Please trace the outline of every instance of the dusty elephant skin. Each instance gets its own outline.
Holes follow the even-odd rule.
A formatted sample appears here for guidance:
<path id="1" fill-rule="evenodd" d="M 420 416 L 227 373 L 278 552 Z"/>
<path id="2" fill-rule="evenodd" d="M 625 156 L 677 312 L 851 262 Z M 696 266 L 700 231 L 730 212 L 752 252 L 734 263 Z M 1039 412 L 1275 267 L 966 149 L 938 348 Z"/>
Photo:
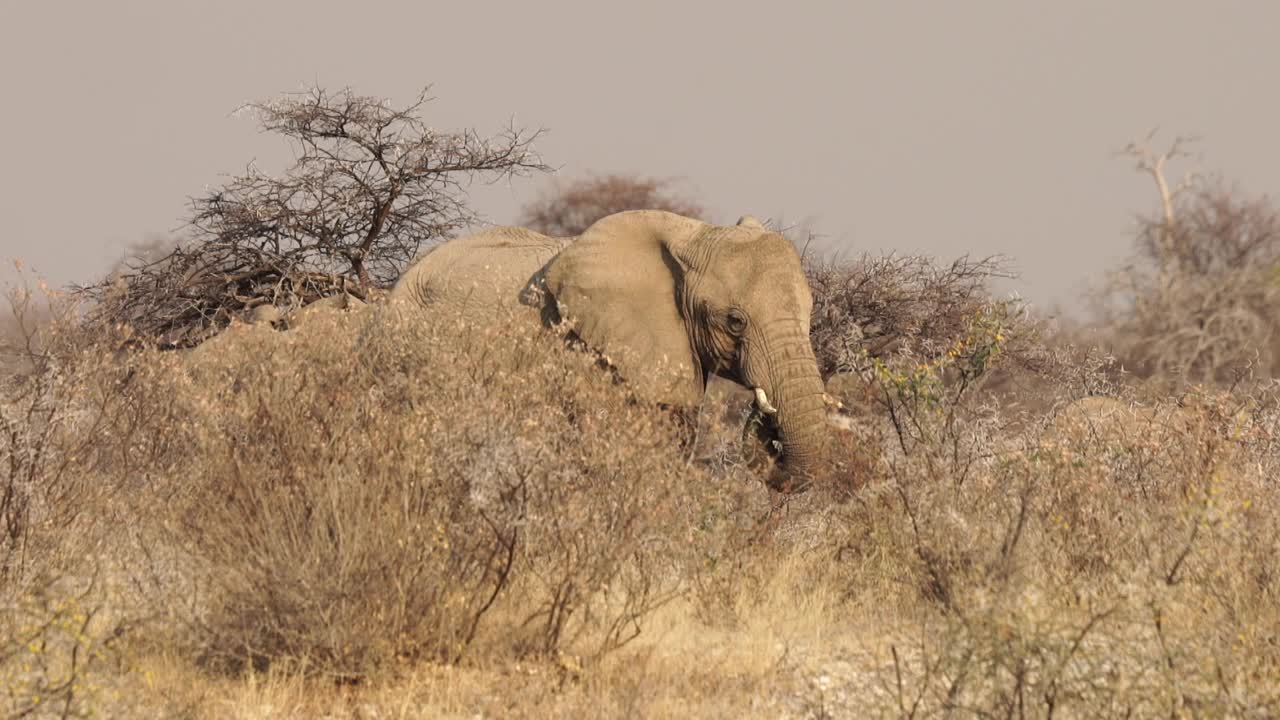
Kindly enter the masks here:
<path id="1" fill-rule="evenodd" d="M 816 472 L 827 437 L 823 387 L 809 337 L 812 300 L 798 252 L 790 241 L 747 216 L 734 226 L 719 226 L 661 211 L 629 211 L 603 218 L 577 237 L 555 239 L 521 228 L 499 228 L 449 242 L 432 250 L 405 273 L 392 291 L 389 301 L 456 314 L 469 323 L 484 326 L 505 315 L 494 310 L 527 306 L 524 314 L 550 325 L 563 322 L 585 343 L 603 354 L 625 379 L 650 400 L 680 408 L 697 406 L 713 373 L 751 388 L 768 427 L 760 439 L 767 443 L 775 437 L 781 448 L 779 461 L 768 481 L 773 488 L 790 492 L 805 487 Z"/>
<path id="2" fill-rule="evenodd" d="M 288 314 L 275 305 L 258 305 L 242 320 L 236 320 L 212 337 L 205 340 L 190 350 L 190 357 L 198 364 L 220 357 L 229 360 L 245 357 L 249 347 L 278 342 L 292 342 L 301 338 L 322 335 L 343 317 L 352 318 L 367 310 L 370 306 L 360 299 L 346 295 L 336 295 L 318 299 Z M 306 332 L 299 333 L 301 328 L 307 328 Z"/>

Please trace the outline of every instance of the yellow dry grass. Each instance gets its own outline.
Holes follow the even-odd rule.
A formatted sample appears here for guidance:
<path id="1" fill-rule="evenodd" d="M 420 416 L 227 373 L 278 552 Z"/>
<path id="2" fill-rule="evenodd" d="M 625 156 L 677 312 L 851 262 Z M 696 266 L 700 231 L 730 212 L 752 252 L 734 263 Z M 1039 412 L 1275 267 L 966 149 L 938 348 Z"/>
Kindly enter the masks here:
<path id="1" fill-rule="evenodd" d="M 1048 717 L 1270 717 L 1280 711 L 1280 541 L 1276 402 L 1267 388 L 1162 399 L 1142 407 L 1090 400 L 1009 431 L 986 405 L 962 406 L 930 364 L 883 370 L 878 393 L 894 404 L 895 420 L 860 418 L 860 477 L 777 504 L 736 457 L 731 423 L 709 408 L 697 438 L 663 412 L 636 402 L 586 357 L 535 331 L 491 337 L 374 310 L 277 334 L 247 333 L 195 354 L 109 351 L 78 339 L 51 342 L 51 359 L 4 383 L 6 488 L 23 503 L 5 505 L 4 566 L 0 699 L 5 712 L 74 716 L 218 718 L 621 717 L 924 717 L 962 715 Z"/>

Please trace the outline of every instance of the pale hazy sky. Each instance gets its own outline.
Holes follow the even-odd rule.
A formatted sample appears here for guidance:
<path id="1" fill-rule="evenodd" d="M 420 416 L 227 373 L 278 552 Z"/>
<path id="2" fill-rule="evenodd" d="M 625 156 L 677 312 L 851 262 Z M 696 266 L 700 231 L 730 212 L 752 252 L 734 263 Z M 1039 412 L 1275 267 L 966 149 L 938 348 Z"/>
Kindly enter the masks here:
<path id="1" fill-rule="evenodd" d="M 1070 305 L 1082 283 L 1127 254 L 1132 214 L 1154 206 L 1152 186 L 1113 152 L 1158 124 L 1166 139 L 1179 132 L 1201 134 L 1201 164 L 1256 194 L 1280 188 L 1279 3 L 1190 0 L 886 2 L 696 2 L 692 0 L 488 2 L 93 1 L 0 0 L 0 215 L 0 258 L 21 258 L 55 283 L 92 279 L 131 242 L 178 227 L 189 197 L 256 160 L 266 169 L 281 169 L 290 156 L 286 145 L 259 133 L 252 118 L 229 116 L 238 104 L 317 84 L 406 102 L 425 84 L 435 85 L 426 118 L 435 126 L 498 130 L 509 118 L 552 131 L 538 147 L 566 180 L 592 172 L 628 172 L 681 178 L 679 188 L 704 202 L 716 220 L 731 222 L 743 213 L 810 221 L 832 248 L 930 253 L 948 259 L 964 253 L 1013 255 L 1024 277 L 1012 287 L 1041 305 L 1057 300 Z M 475 203 L 492 221 L 508 222 L 552 180 L 540 178 L 476 189 Z"/>

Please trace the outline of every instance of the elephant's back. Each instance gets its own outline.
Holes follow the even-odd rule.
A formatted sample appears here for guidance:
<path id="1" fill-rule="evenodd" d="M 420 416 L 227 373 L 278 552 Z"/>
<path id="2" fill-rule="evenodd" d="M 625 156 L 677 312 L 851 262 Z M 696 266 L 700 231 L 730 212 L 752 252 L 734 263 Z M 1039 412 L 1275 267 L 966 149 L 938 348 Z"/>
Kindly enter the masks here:
<path id="1" fill-rule="evenodd" d="M 432 249 L 405 272 L 392 291 L 390 299 L 394 301 L 408 301 L 420 306 L 484 317 L 499 307 L 519 306 L 522 291 L 541 270 L 570 240 L 550 237 L 524 228 L 500 227 L 476 234 L 451 240 Z"/>

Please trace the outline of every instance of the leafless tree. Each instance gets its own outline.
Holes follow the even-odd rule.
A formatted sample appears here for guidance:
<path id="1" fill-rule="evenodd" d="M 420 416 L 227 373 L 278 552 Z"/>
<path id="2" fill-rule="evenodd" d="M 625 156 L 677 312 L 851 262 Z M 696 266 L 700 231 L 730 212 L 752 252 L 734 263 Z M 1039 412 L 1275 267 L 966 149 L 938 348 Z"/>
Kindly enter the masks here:
<path id="1" fill-rule="evenodd" d="M 525 207 L 518 224 L 552 236 L 567 236 L 578 235 L 599 219 L 617 212 L 646 209 L 665 210 L 690 217 L 701 218 L 705 209 L 694 201 L 672 194 L 669 190 L 672 180 L 639 177 L 628 175 L 612 174 L 578 180 L 566 186 L 559 186 L 538 200 Z"/>
<path id="2" fill-rule="evenodd" d="M 1176 185 L 1171 187 L 1165 176 L 1170 161 L 1188 156 L 1187 147 L 1199 139 L 1191 136 L 1177 136 L 1166 151 L 1158 153 L 1152 150 L 1150 144 L 1158 129 L 1154 128 L 1142 142 L 1130 142 L 1121 153 L 1133 158 L 1137 171 L 1150 175 L 1156 185 L 1161 204 L 1161 212 L 1158 223 L 1150 219 L 1143 223 L 1143 231 L 1147 245 L 1146 255 L 1156 263 L 1162 282 L 1168 283 L 1172 275 L 1180 271 L 1179 254 L 1175 249 L 1177 219 L 1175 203 L 1179 196 L 1193 188 L 1198 176 L 1194 171 L 1188 171 Z"/>
<path id="3" fill-rule="evenodd" d="M 96 302 L 90 321 L 126 325 L 141 336 L 161 338 L 165 344 L 191 345 L 226 325 L 231 318 L 264 303 L 290 307 L 342 291 L 362 298 L 393 281 L 424 245 L 479 220 L 467 203 L 466 184 L 478 177 L 498 179 L 547 169 L 531 145 L 543 133 L 510 127 L 496 137 L 482 137 L 473 130 L 441 131 L 429 127 L 419 114 L 429 99 L 426 89 L 407 107 L 397 108 L 384 99 L 356 95 L 350 88 L 334 92 L 315 88 L 240 108 L 257 116 L 263 130 L 285 136 L 294 148 L 295 162 L 280 176 L 269 175 L 253 165 L 224 185 L 191 200 L 190 236 L 159 258 L 138 257 L 112 276 L 77 291 Z"/>
<path id="4" fill-rule="evenodd" d="M 1138 217 L 1134 258 L 1111 276 L 1101 295 L 1101 315 L 1113 336 L 1118 356 L 1134 374 L 1173 383 L 1231 383 L 1247 369 L 1271 376 L 1280 370 L 1280 328 L 1274 311 L 1280 301 L 1280 210 L 1267 198 L 1248 198 L 1234 188 L 1191 172 L 1175 185 L 1165 179 L 1170 160 L 1185 156 L 1190 139 L 1179 136 L 1165 152 L 1153 152 L 1146 143 L 1131 143 L 1124 152 L 1135 159 L 1137 169 L 1152 176 L 1159 196 L 1160 212 Z"/>

